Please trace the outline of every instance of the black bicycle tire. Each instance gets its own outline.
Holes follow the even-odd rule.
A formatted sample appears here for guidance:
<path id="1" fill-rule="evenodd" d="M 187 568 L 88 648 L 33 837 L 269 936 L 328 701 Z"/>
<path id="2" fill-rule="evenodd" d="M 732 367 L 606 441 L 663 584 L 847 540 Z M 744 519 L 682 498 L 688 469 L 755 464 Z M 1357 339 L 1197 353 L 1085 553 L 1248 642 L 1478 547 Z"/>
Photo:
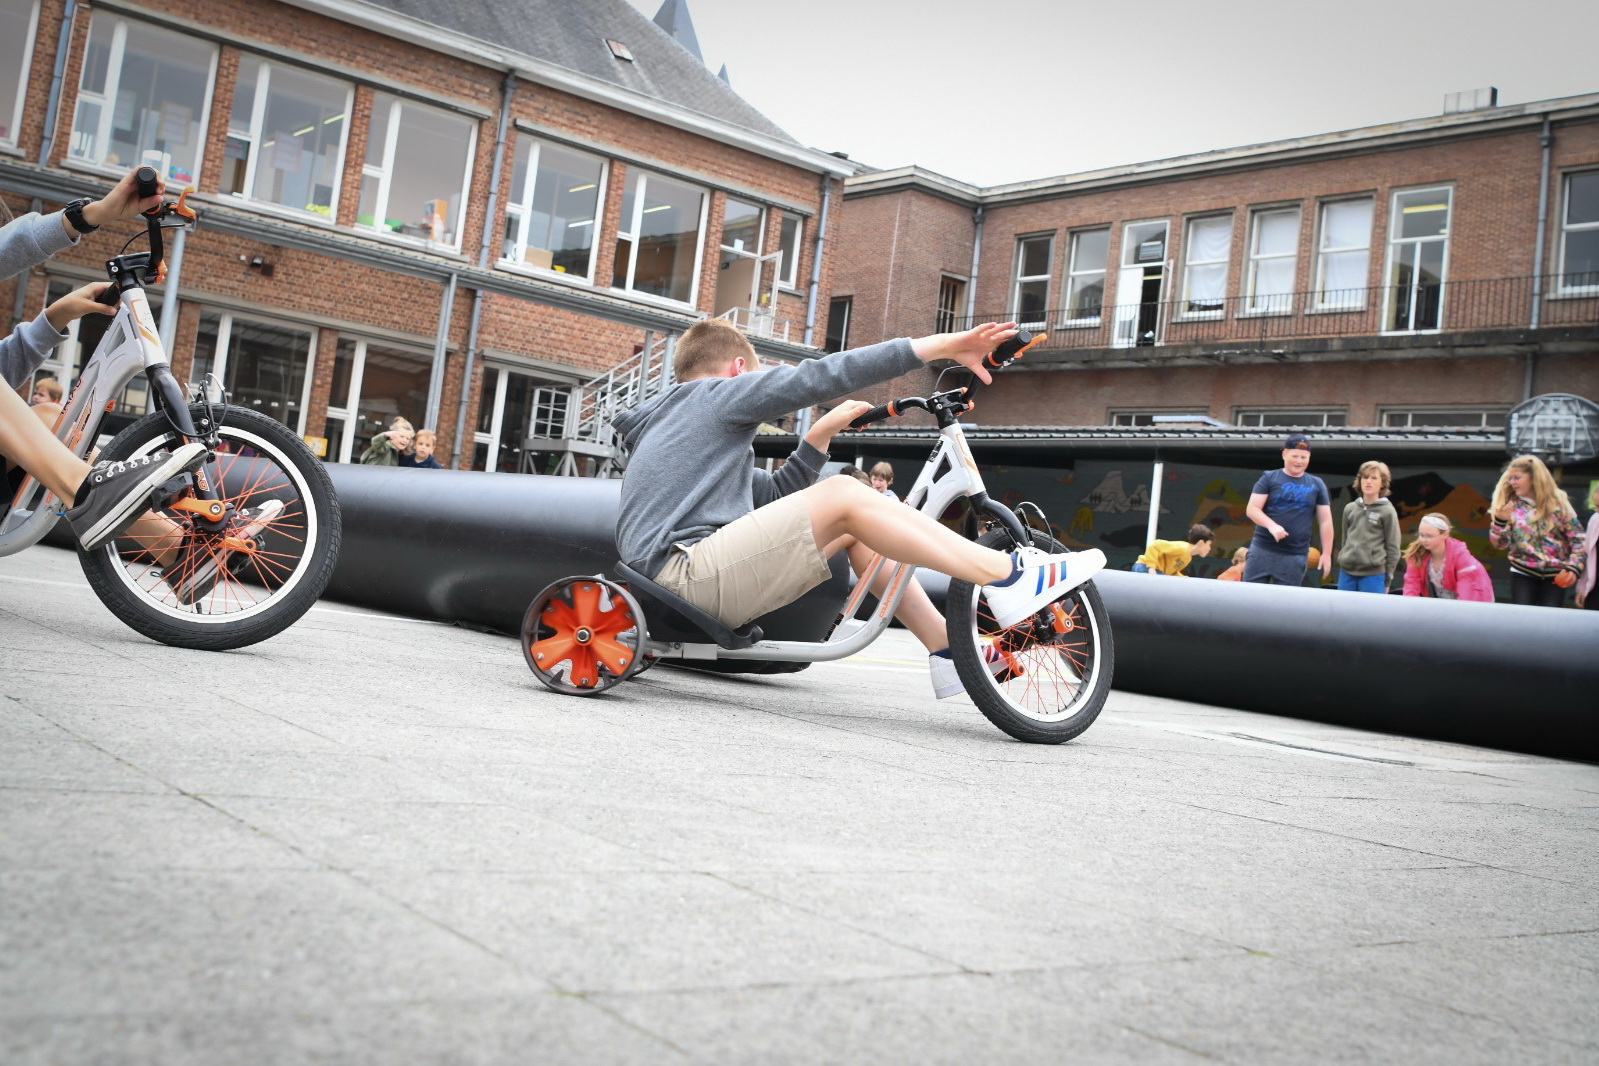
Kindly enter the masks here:
<path id="1" fill-rule="evenodd" d="M 79 552 L 80 563 L 91 588 L 113 614 L 136 631 L 157 642 L 184 649 L 221 651 L 245 647 L 275 636 L 301 618 L 320 597 L 332 575 L 342 539 L 341 514 L 338 499 L 324 466 L 292 431 L 275 419 L 241 407 L 216 407 L 215 413 L 224 443 L 245 442 L 257 452 L 255 460 L 293 468 L 292 484 L 314 522 L 314 536 L 308 537 L 294 567 L 276 587 L 261 586 L 265 595 L 237 617 L 186 613 L 174 603 L 163 603 L 154 593 L 167 591 L 156 577 L 142 590 L 119 554 L 117 540 L 91 552 Z M 179 440 L 165 415 L 159 412 L 143 417 L 119 433 L 101 452 L 101 459 L 120 459 L 176 444 Z M 202 404 L 190 408 L 197 421 L 205 411 Z"/>
<path id="2" fill-rule="evenodd" d="M 1072 740 L 1083 733 L 1097 719 L 1110 692 L 1114 665 L 1114 646 L 1108 617 L 1101 597 L 1091 581 L 1074 590 L 1068 596 L 1081 610 L 1091 648 L 1091 677 L 1061 709 L 1073 712 L 1059 720 L 1041 721 L 1011 699 L 1005 687 L 993 679 L 984 660 L 978 609 L 978 587 L 969 582 L 951 579 L 946 604 L 946 623 L 952 658 L 967 694 L 989 721 L 1012 738 L 1028 743 L 1057 744 Z M 978 543 L 1005 551 L 1013 546 L 1010 536 L 1003 530 L 993 530 L 978 539 Z M 1052 554 L 1066 551 L 1054 538 L 1033 530 L 1034 546 Z"/>

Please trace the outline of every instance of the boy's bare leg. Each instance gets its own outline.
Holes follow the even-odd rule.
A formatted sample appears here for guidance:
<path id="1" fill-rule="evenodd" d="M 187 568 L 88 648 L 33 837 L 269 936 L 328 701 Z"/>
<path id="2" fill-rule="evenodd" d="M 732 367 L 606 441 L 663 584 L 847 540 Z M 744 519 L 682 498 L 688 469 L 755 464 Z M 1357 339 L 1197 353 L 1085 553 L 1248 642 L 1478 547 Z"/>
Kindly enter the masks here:
<path id="1" fill-rule="evenodd" d="M 75 456 L 11 388 L 0 386 L 0 453 L 24 468 L 68 507 L 73 506 L 75 493 L 90 472 L 89 465 Z M 135 539 L 164 566 L 171 563 L 181 542 L 181 530 L 176 524 L 152 512 L 143 515 L 125 533 Z"/>
<path id="2" fill-rule="evenodd" d="M 0 387 L 0 452 L 26 470 L 68 506 L 74 505 L 74 495 L 89 473 L 89 466 L 62 444 L 13 390 L 7 387 Z"/>
<path id="3" fill-rule="evenodd" d="M 852 478 L 828 477 L 804 490 L 816 542 L 828 555 L 847 546 L 842 538 L 849 537 L 886 558 L 907 562 L 977 584 L 986 584 L 1006 578 L 1013 572 L 1009 555 L 968 541 L 921 512 L 879 494 Z"/>
<path id="4" fill-rule="evenodd" d="M 913 576 L 909 579 L 905 592 L 894 616 L 931 652 L 944 650 L 949 644 L 944 617 L 933 604 L 920 584 Z M 853 569 L 858 577 L 878 554 L 855 540 L 846 548 Z M 892 560 L 886 560 L 874 577 L 871 586 L 873 593 L 881 597 L 893 564 Z"/>

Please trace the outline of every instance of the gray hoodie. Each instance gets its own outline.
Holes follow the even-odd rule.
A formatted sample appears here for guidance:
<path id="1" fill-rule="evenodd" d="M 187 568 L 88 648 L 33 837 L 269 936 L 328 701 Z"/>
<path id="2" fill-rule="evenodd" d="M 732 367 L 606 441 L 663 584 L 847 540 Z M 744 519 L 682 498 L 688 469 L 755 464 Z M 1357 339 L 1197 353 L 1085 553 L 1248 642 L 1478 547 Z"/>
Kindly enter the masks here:
<path id="1" fill-rule="evenodd" d="M 686 381 L 618 416 L 613 423 L 632 451 L 623 482 L 616 536 L 620 559 L 649 576 L 659 573 L 674 545 L 691 545 L 756 508 L 814 483 L 827 456 L 804 442 L 775 477 L 755 468 L 752 443 L 760 423 L 898 376 L 921 364 L 907 339 L 898 340 L 730 378 L 703 378 Z"/>
<path id="2" fill-rule="evenodd" d="M 35 213 L 23 215 L 0 227 L 0 280 L 8 279 L 42 262 L 77 242 L 66 233 L 61 211 L 42 216 Z M 66 334 L 55 330 L 42 312 L 33 320 L 22 324 L 9 336 L 0 341 L 0 376 L 11 389 L 21 387 L 54 347 L 66 338 Z"/>

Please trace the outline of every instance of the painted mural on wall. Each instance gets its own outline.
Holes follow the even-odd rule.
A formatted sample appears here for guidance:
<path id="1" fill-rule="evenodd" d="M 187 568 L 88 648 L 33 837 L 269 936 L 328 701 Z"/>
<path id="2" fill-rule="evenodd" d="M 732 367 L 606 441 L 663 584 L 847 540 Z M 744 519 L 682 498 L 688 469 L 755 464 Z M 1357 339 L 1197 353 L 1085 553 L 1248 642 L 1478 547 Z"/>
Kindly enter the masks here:
<path id="1" fill-rule="evenodd" d="M 1018 466 L 983 466 L 983 474 L 991 495 L 1012 507 L 1026 499 L 1038 504 L 1048 516 L 1056 538 L 1073 549 L 1096 547 L 1106 552 L 1110 567 L 1126 570 L 1146 548 L 1154 464 L 1132 460 L 1078 461 L 1070 471 Z M 1266 466 L 1256 469 L 1168 463 L 1163 467 L 1156 535 L 1157 539 L 1182 540 L 1195 522 L 1209 526 L 1216 533 L 1216 547 L 1210 557 L 1191 561 L 1190 575 L 1213 578 L 1229 565 L 1234 549 L 1248 545 L 1255 527 L 1245 514 L 1249 493 Z M 1454 532 L 1489 569 L 1499 596 L 1507 599 L 1508 569 L 1503 555 L 1488 544 L 1488 502 L 1499 471 L 1480 468 L 1395 466 L 1390 498 L 1401 518 L 1402 549 L 1412 543 L 1420 516 L 1436 510 L 1450 517 Z M 1347 470 L 1319 469 L 1313 458 L 1310 471 L 1327 482 L 1337 534 L 1344 506 L 1359 495 L 1354 483 L 1356 463 Z M 1394 585 L 1402 584 L 1402 561 Z"/>

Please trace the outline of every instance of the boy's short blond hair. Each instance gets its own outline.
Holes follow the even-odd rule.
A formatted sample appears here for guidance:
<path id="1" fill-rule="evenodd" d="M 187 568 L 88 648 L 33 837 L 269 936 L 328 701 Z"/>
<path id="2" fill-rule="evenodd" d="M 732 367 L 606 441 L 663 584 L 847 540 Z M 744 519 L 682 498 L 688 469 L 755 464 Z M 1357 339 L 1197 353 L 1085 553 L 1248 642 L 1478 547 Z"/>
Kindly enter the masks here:
<path id="1" fill-rule="evenodd" d="M 711 376 L 727 368 L 738 357 L 753 361 L 755 357 L 754 349 L 743 333 L 725 319 L 711 318 L 702 320 L 685 332 L 675 345 L 673 357 L 673 370 L 675 378 L 680 381 Z"/>
<path id="2" fill-rule="evenodd" d="M 42 391 L 50 397 L 50 401 L 58 404 L 62 401 L 63 393 L 63 388 L 59 380 L 53 377 L 41 377 L 34 383 L 34 391 Z"/>
<path id="3" fill-rule="evenodd" d="M 1359 481 L 1372 473 L 1380 477 L 1379 497 L 1387 497 L 1390 493 L 1392 481 L 1390 469 L 1384 462 L 1372 460 L 1362 463 L 1357 472 L 1356 490 L 1359 490 Z"/>
<path id="4" fill-rule="evenodd" d="M 430 442 L 436 444 L 437 440 L 437 436 L 434 430 L 425 428 L 417 431 L 414 436 L 415 443 Z"/>
<path id="5" fill-rule="evenodd" d="M 892 466 L 886 461 L 879 461 L 872 466 L 869 471 L 870 476 L 884 478 L 888 483 L 892 484 L 894 480 L 894 474 Z"/>

